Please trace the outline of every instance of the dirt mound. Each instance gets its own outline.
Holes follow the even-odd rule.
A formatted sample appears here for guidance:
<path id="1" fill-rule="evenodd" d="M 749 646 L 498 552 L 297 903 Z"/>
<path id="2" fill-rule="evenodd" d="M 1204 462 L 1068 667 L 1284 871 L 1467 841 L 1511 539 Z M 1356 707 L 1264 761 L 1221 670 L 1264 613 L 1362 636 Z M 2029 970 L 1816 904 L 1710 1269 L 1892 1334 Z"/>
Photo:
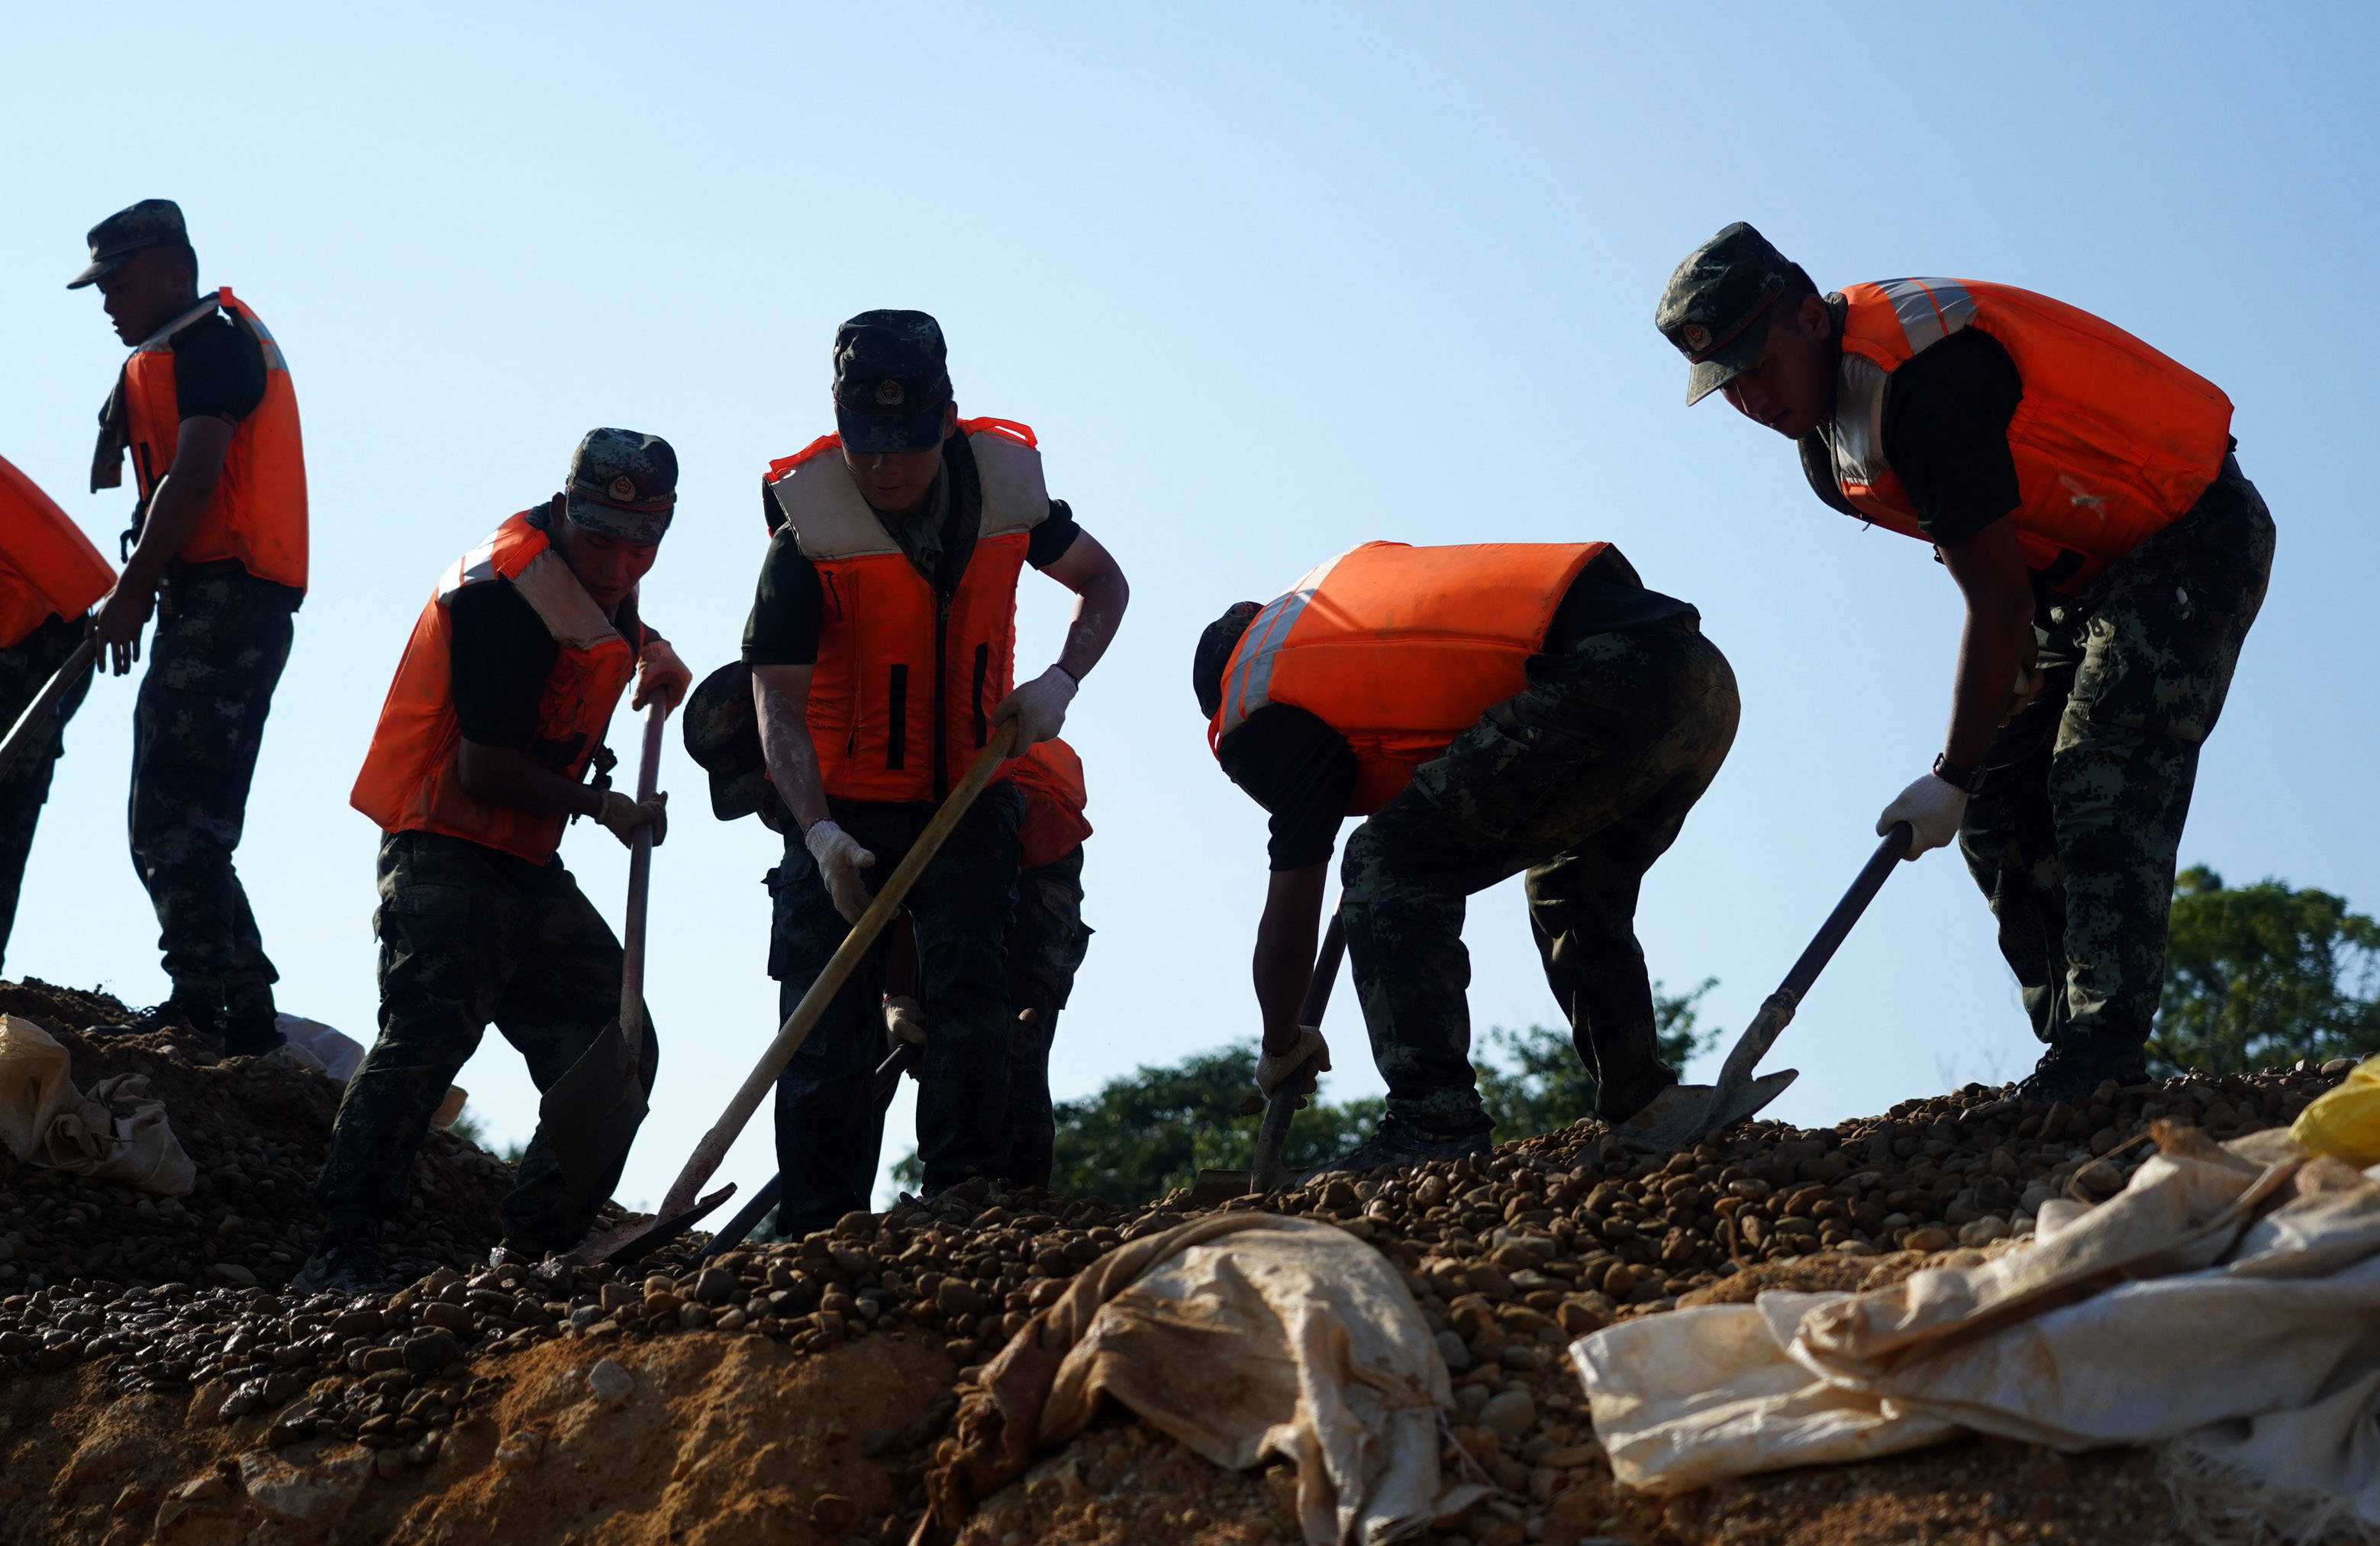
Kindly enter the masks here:
<path id="1" fill-rule="evenodd" d="M 10 1260 L 0 1299 L 0 1541 L 250 1540 L 891 1541 L 909 1539 L 974 1368 L 1104 1250 L 1187 1217 L 1185 1196 L 1136 1210 L 974 1184 L 791 1243 L 692 1262 L 694 1247 L 625 1272 L 487 1259 L 506 1169 L 455 1139 L 434 1140 L 397 1252 L 441 1269 L 395 1295 L 343 1299 L 277 1293 L 319 1224 L 304 1189 L 328 1136 L 332 1089 L 316 1074 L 174 1048 L 160 1031 L 86 1040 L 79 1029 L 131 1018 L 113 1000 L 0 985 L 0 1009 L 39 1018 L 72 1049 L 78 1078 L 146 1071 L 210 1186 L 181 1210 L 44 1170 L 0 1170 Z M 2077 1108 L 2028 1106 L 1979 1088 L 1824 1131 L 1759 1124 L 1677 1157 L 1630 1156 L 1587 1123 L 1456 1163 L 1321 1180 L 1296 1192 L 1228 1203 L 1331 1219 L 1401 1266 L 1454 1374 L 1458 1405 L 1442 1458 L 1498 1491 L 1430 1538 L 1445 1546 L 1580 1542 L 2147 1541 L 2179 1539 L 2144 1455 L 2077 1457 L 1975 1442 L 1866 1465 L 1752 1479 L 1665 1504 L 1616 1492 L 1562 1350 L 1572 1336 L 1612 1320 L 1784 1287 L 1859 1287 L 1894 1280 L 1937 1253 L 2012 1249 L 2049 1195 L 2110 1196 L 2148 1150 L 2131 1140 L 2155 1117 L 2191 1119 L 2220 1138 L 2288 1120 L 2342 1070 L 2293 1072 L 2102 1090 Z M 1294 1540 L 1287 1468 L 1231 1476 L 1115 1413 L 973 1508 L 967 1543 Z"/>

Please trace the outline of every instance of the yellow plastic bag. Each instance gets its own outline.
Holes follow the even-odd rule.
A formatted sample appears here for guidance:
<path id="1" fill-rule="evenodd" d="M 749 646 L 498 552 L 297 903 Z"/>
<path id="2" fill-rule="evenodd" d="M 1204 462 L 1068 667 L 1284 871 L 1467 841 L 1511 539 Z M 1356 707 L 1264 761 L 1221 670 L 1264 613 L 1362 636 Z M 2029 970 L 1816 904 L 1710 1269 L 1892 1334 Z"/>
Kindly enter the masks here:
<path id="1" fill-rule="evenodd" d="M 2338 1086 L 2314 1100 L 2293 1123 L 2289 1137 L 2313 1153 L 2329 1155 L 2362 1169 L 2380 1163 L 2380 1054 L 2361 1062 Z"/>

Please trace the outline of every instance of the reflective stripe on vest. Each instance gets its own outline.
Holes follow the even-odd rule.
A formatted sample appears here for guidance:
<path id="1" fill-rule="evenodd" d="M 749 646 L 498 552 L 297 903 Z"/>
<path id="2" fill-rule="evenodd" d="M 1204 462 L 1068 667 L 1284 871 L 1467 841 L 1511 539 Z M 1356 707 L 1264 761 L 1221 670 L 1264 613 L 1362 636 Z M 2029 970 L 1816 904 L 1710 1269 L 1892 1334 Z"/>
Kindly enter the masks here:
<path id="1" fill-rule="evenodd" d="M 128 440 L 143 508 L 170 469 L 178 443 L 179 414 L 172 344 L 176 334 L 222 310 L 256 338 L 264 358 L 267 388 L 257 408 L 238 422 L 212 498 L 177 555 L 189 564 L 233 558 L 253 576 L 304 590 L 308 578 L 308 505 L 299 417 L 286 361 L 272 334 L 250 308 L 225 286 L 138 346 L 125 365 L 122 382 Z"/>
<path id="2" fill-rule="evenodd" d="M 906 556 L 857 490 L 831 435 L 771 464 L 766 487 L 819 574 L 821 589 L 820 635 L 806 718 L 828 796 L 875 802 L 939 801 L 990 737 L 990 711 L 1013 688 L 1015 590 L 1032 530 L 1050 509 L 1036 441 L 1029 428 L 1002 420 L 962 420 L 977 470 L 982 501 L 976 544 L 954 593 L 945 602 Z"/>
<path id="3" fill-rule="evenodd" d="M 0 457 L 0 649 L 18 644 L 53 615 L 68 619 L 80 617 L 109 590 L 115 577 L 113 568 L 71 518 L 18 469 Z"/>
<path id="4" fill-rule="evenodd" d="M 1402 788 L 1415 768 L 1431 760 L 1488 709 L 1522 690 L 1527 657 L 1538 651 L 1569 586 L 1609 544 L 1473 544 L 1421 547 L 1378 542 L 1361 545 L 1317 567 L 1252 618 L 1223 673 L 1222 700 L 1209 726 L 1210 749 L 1264 706 L 1285 703 L 1314 713 L 1348 740 L 1359 769 L 1348 814 L 1369 814 Z"/>
<path id="5" fill-rule="evenodd" d="M 351 804 L 387 831 L 424 831 L 462 837 L 539 864 L 552 858 L 567 820 L 479 800 L 460 787 L 459 726 L 452 694 L 452 600 L 466 588 L 506 578 L 536 612 L 557 645 L 528 754 L 559 776 L 580 782 L 635 669 L 635 652 L 525 512 L 507 519 L 493 534 L 449 566 L 418 619 L 385 700 L 365 763 L 351 793 Z"/>
<path id="6" fill-rule="evenodd" d="M 1913 504 L 1884 455 L 1883 419 L 1890 374 L 1923 350 L 1970 325 L 1990 334 L 2008 351 L 2023 383 L 2023 396 L 2007 431 L 2020 486 L 2015 523 L 2025 562 L 2061 592 L 2079 593 L 2116 560 L 2187 510 L 2219 472 L 2228 452 L 2231 406 L 2221 391 L 2139 340 L 2087 312 L 2012 286 L 1942 278 L 1904 278 L 1849 286 L 1833 418 L 1826 429 L 1837 488 L 1864 516 L 1893 530 L 1925 541 Z"/>

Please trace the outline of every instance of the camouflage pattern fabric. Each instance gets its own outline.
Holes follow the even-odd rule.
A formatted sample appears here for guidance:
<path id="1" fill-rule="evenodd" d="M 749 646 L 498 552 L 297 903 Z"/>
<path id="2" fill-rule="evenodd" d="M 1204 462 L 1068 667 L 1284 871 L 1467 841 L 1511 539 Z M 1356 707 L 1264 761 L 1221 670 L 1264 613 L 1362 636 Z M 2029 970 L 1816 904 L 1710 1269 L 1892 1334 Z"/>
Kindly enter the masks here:
<path id="1" fill-rule="evenodd" d="M 1054 1112 L 1049 1085 L 1049 1061 L 1057 1020 L 1086 956 L 1092 931 L 1081 921 L 1083 848 L 1079 846 L 1051 864 L 1026 870 L 1018 877 L 1014 917 L 1007 935 L 1006 965 L 1013 1017 L 1010 1041 L 1009 1149 L 1004 1176 L 1014 1187 L 1048 1186 L 1054 1163 Z"/>
<path id="2" fill-rule="evenodd" d="M 65 692 L 48 726 L 40 730 L 0 780 L 0 960 L 12 932 L 22 880 L 42 809 L 49 794 L 55 764 L 63 751 L 63 729 L 89 691 L 92 674 L 87 671 Z M 0 651 L 0 734 L 6 733 L 73 651 L 85 632 L 81 619 L 67 620 L 53 616 L 18 643 Z"/>
<path id="3" fill-rule="evenodd" d="M 2085 597 L 2056 606 L 2039 629 L 2044 690 L 1994 738 L 1959 839 L 1971 871 L 1997 915 L 2000 949 L 2015 974 L 2036 1036 L 2061 1052 L 2102 1055 L 2126 1066 L 2137 1063 L 2159 1002 L 2177 856 L 2202 745 L 2220 716 L 2240 648 L 2264 598 L 2276 541 L 2272 520 L 2258 493 L 2230 459 L 2192 510 L 2113 566 Z"/>
<path id="4" fill-rule="evenodd" d="M 1731 747 L 1740 708 L 1728 662 L 1687 617 L 1658 627 L 1590 635 L 1527 663 L 1528 686 L 1488 712 L 1349 838 L 1343 863 L 1342 908 L 1354 975 L 1391 1117 L 1441 1134 L 1466 1134 L 1488 1129 L 1469 1061 L 1468 955 L 1460 937 L 1468 895 L 1524 871 L 1533 928 L 1549 985 L 1570 1018 L 1577 1052 L 1614 1102 L 1640 1102 L 1676 1076 L 1659 1062 L 1650 981 L 1632 925 L 1642 875 L 1670 846 Z"/>
<path id="5" fill-rule="evenodd" d="M 384 835 L 378 853 L 380 1035 L 346 1087 L 315 1194 L 333 1211 L 385 1217 L 403 1208 L 416 1153 L 441 1100 L 492 1022 L 521 1055 L 540 1091 L 563 1076 L 618 1013 L 624 953 L 613 934 L 558 858 L 541 867 L 463 838 L 403 831 Z M 540 1249 L 565 1249 L 582 1239 L 618 1180 L 619 1164 L 597 1184 L 573 1189 L 540 1127 L 528 1145 L 502 1211 L 506 1239 Z M 649 1007 L 640 1073 L 650 1093 L 660 1052 Z"/>
<path id="6" fill-rule="evenodd" d="M 245 808 L 273 692 L 289 654 L 298 590 L 252 577 L 234 560 L 174 567 L 149 648 L 150 661 L 136 699 L 129 824 L 133 863 L 158 917 L 164 964 L 180 1004 L 222 1007 L 232 1016 L 271 1016 L 276 977 L 231 858 L 242 836 Z"/>
<path id="7" fill-rule="evenodd" d="M 917 1137 L 925 1189 L 935 1192 L 978 1175 L 999 1175 L 1007 1161 L 1011 1021 L 1006 947 L 1014 912 L 1024 798 L 1004 782 L 982 792 L 907 895 L 919 955 L 917 992 L 929 1032 L 917 1103 Z M 830 1225 L 842 1214 L 868 1207 L 882 1139 L 883 1113 L 873 1098 L 874 1071 L 885 1054 L 880 1006 L 891 947 L 880 936 L 803 1043 L 778 1081 L 774 1121 L 783 1192 L 776 1227 L 791 1236 Z M 797 835 L 788 834 L 785 861 L 766 877 L 773 904 L 769 974 L 781 983 L 780 1017 L 789 1015 L 849 932 Z M 876 858 L 861 877 L 872 889 L 888 878 L 932 818 L 932 804 L 829 800 L 832 819 Z"/>

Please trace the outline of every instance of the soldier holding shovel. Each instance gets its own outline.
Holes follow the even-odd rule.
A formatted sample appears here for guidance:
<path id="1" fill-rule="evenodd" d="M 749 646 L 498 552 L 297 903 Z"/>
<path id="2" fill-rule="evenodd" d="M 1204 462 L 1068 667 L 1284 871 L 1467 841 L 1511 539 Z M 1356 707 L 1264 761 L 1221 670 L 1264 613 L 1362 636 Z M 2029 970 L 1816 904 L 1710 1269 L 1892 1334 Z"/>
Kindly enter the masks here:
<path id="1" fill-rule="evenodd" d="M 654 562 L 674 509 L 677 458 L 666 441 L 620 429 L 596 429 L 579 444 L 565 493 L 511 517 L 448 570 L 421 615 L 403 657 L 350 801 L 384 829 L 379 856 L 381 1037 L 347 1086 L 316 1193 L 331 1210 L 322 1247 L 296 1281 L 302 1291 L 368 1289 L 382 1272 L 373 1240 L 377 1222 L 402 1206 L 413 1157 L 440 1099 L 492 1020 L 522 1054 L 540 1090 L 556 1082 L 597 1040 L 620 1006 L 622 946 L 555 855 L 568 818 L 589 815 L 627 845 L 647 826 L 657 842 L 665 831 L 664 807 L 584 781 L 621 694 L 637 679 L 633 706 L 677 703 L 691 679 L 675 651 L 638 616 L 637 585 Z M 625 1150 L 603 1175 L 571 1174 L 541 1125 L 503 1208 L 506 1244 L 533 1255 L 577 1245 L 617 1179 Z M 649 1090 L 658 1057 L 648 1017 L 637 1071 Z"/>

